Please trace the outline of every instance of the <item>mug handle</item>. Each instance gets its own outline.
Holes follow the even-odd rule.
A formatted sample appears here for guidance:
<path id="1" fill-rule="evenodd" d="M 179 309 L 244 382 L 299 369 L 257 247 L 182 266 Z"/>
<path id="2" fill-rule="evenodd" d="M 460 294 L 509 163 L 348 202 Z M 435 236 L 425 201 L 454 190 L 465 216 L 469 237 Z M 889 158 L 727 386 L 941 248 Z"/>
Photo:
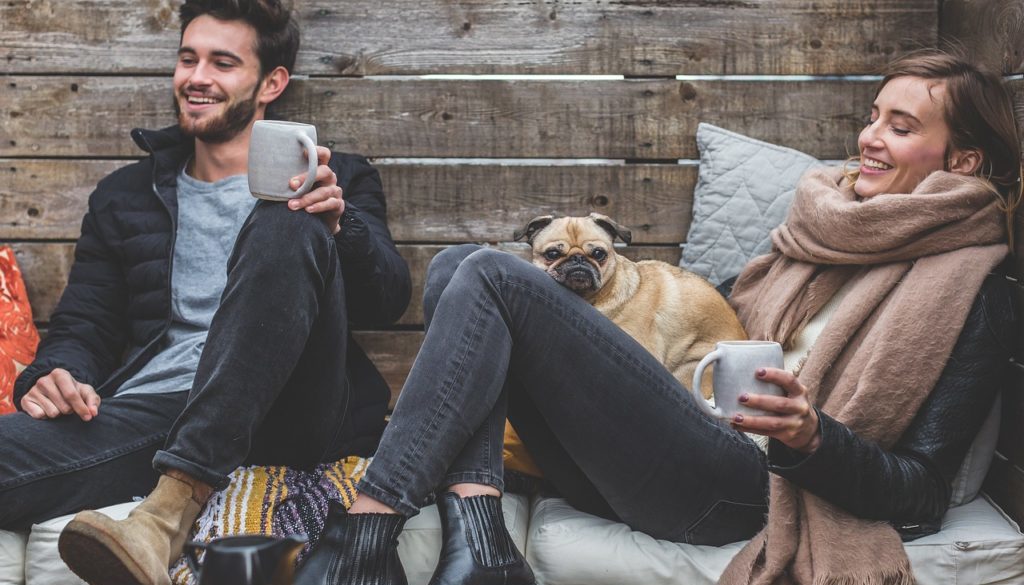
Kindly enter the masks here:
<path id="1" fill-rule="evenodd" d="M 708 365 L 720 358 L 722 352 L 718 349 L 715 349 L 704 357 L 699 363 L 695 371 L 691 390 L 699 407 L 708 415 L 716 418 L 720 418 L 724 415 L 720 408 L 711 406 L 710 402 L 704 398 L 701 389 L 701 383 L 704 371 Z"/>
<path id="2" fill-rule="evenodd" d="M 184 548 L 187 564 L 196 582 L 199 583 L 200 568 L 196 549 L 205 550 L 207 545 L 201 542 L 191 541 L 184 546 Z"/>
<path id="3" fill-rule="evenodd" d="M 297 137 L 306 150 L 308 161 L 307 175 L 305 181 L 296 191 L 296 196 L 300 196 L 309 191 L 315 179 L 315 173 L 318 166 L 318 161 L 316 149 L 316 145 L 310 137 L 303 133 L 298 133 Z"/>

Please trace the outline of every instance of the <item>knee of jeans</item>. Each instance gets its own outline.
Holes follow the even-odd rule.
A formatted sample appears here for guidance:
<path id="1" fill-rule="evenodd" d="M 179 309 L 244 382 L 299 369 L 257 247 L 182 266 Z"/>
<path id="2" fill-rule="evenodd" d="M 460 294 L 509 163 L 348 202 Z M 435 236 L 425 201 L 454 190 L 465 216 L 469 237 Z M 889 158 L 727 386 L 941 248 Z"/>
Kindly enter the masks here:
<path id="1" fill-rule="evenodd" d="M 245 226 L 248 238 L 258 241 L 266 241 L 279 244 L 283 241 L 294 241 L 306 238 L 322 239 L 331 235 L 326 225 L 316 214 L 312 214 L 302 210 L 292 210 L 283 202 L 259 201 L 248 218 Z"/>
<path id="2" fill-rule="evenodd" d="M 424 290 L 424 302 L 432 301 L 435 305 L 440 295 L 451 280 L 456 270 L 466 257 L 483 248 L 475 244 L 463 244 L 447 248 L 438 253 L 430 262 L 427 269 Z"/>
<path id="3" fill-rule="evenodd" d="M 259 201 L 246 221 L 238 237 L 237 245 L 258 248 L 260 256 L 266 259 L 276 258 L 281 255 L 289 256 L 300 250 L 312 249 L 321 254 L 326 251 L 325 245 L 329 243 L 332 237 L 324 222 L 315 215 L 302 210 L 294 211 L 289 209 L 284 202 Z"/>
<path id="4" fill-rule="evenodd" d="M 483 274 L 491 274 L 497 271 L 503 271 L 514 270 L 521 266 L 527 266 L 516 256 L 510 253 L 492 248 L 480 248 L 466 257 L 459 266 L 459 272 L 465 271 Z"/>

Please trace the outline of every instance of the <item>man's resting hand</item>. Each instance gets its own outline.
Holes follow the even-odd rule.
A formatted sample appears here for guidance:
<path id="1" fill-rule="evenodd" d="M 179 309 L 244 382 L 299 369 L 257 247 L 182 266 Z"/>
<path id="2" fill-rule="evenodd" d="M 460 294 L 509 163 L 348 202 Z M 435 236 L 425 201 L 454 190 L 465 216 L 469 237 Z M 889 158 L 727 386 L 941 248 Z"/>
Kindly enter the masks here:
<path id="1" fill-rule="evenodd" d="M 37 419 L 52 419 L 75 413 L 84 421 L 88 421 L 97 415 L 101 399 L 91 385 L 80 383 L 74 379 L 67 370 L 56 368 L 48 374 L 38 379 L 35 384 L 21 400 L 21 407 L 29 415 Z"/>

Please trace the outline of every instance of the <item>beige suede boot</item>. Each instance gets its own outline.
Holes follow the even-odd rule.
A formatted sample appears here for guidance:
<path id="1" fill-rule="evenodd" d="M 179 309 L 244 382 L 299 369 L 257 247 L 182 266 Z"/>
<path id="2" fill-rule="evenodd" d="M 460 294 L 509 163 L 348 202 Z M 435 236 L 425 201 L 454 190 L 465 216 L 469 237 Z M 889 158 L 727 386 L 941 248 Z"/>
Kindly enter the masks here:
<path id="1" fill-rule="evenodd" d="M 61 533 L 58 544 L 61 558 L 73 572 L 91 585 L 170 585 L 168 568 L 180 555 L 191 527 L 212 489 L 182 473 L 173 471 L 161 476 L 154 491 L 122 521 L 116 521 L 96 511 L 84 511 L 76 515 Z"/>

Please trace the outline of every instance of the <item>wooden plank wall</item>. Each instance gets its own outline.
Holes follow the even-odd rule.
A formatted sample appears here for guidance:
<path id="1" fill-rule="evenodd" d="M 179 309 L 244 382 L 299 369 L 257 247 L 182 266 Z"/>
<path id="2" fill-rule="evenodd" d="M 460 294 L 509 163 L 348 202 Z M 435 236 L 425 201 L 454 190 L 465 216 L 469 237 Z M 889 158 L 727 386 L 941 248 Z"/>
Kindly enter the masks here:
<path id="1" fill-rule="evenodd" d="M 1020 79 L 1024 71 L 1024 3 L 1017 0 L 946 0 L 942 6 L 941 42 L 952 44 L 966 50 L 973 60 L 982 63 L 1010 78 L 1014 93 L 1019 128 L 1024 128 L 1024 82 Z M 1003 417 L 997 455 L 985 484 L 985 490 L 1020 522 L 1024 519 L 1024 335 L 1020 335 L 1012 365 L 1013 385 L 1004 392 Z M 1024 310 L 1024 207 L 1016 213 L 1016 281 L 1014 285 L 1019 310 Z"/>
<path id="2" fill-rule="evenodd" d="M 638 253 L 675 260 L 687 232 L 696 168 L 678 160 L 697 158 L 694 135 L 698 121 L 708 121 L 827 158 L 846 158 L 873 87 L 869 80 L 798 79 L 795 75 L 869 74 L 900 50 L 936 43 L 938 17 L 932 0 L 824 1 L 810 8 L 803 1 L 698 3 L 679 1 L 652 3 L 559 2 L 400 0 L 393 2 L 307 0 L 296 3 L 305 36 L 296 71 L 310 78 L 296 81 L 277 110 L 287 118 L 316 123 L 323 144 L 389 161 L 379 163 L 389 196 L 392 229 L 421 280 L 427 258 L 441 245 L 464 241 L 507 242 L 514 228 L 539 213 L 603 211 L 635 229 Z M 0 80 L 0 193 L 0 239 L 16 242 L 27 273 L 37 319 L 44 324 L 58 297 L 88 193 L 98 177 L 141 154 L 126 137 L 133 126 L 158 127 L 171 123 L 168 89 L 179 30 L 171 1 L 96 0 L 60 6 L 35 0 L 14 0 L 0 4 L 0 62 L 6 65 Z M 403 331 L 364 333 L 380 347 L 401 349 L 380 360 L 396 390 L 403 379 L 422 321 L 417 304 L 402 319 Z M 532 74 L 528 79 L 481 78 L 485 75 Z M 763 73 L 782 77 L 755 81 L 736 76 Z M 421 77 L 428 74 L 457 74 L 459 78 Z M 453 157 L 474 157 L 473 165 Z M 582 75 L 625 76 L 593 79 Z"/>
<path id="3" fill-rule="evenodd" d="M 384 3 L 368 0 L 297 0 L 303 36 L 296 79 L 277 110 L 283 117 L 317 124 L 323 145 L 376 158 L 388 192 L 390 223 L 419 288 L 428 259 L 444 246 L 466 241 L 487 242 L 523 253 L 523 247 L 508 243 L 513 229 L 538 213 L 602 211 L 635 229 L 634 256 L 677 261 L 688 227 L 696 175 L 694 134 L 699 121 L 708 121 L 748 135 L 797 148 L 823 159 L 842 159 L 855 150 L 855 139 L 875 82 L 834 76 L 870 75 L 899 52 L 956 38 L 1006 73 L 1021 73 L 1021 38 L 1007 18 L 1019 1 L 860 0 L 697 2 L 686 0 L 606 2 L 602 0 L 394 0 Z M 169 0 L 8 0 L 0 4 L 0 241 L 14 245 L 25 272 L 36 318 L 44 327 L 63 288 L 88 194 L 98 178 L 141 155 L 126 135 L 131 128 L 171 125 L 169 88 L 178 36 L 177 1 Z M 397 393 L 422 335 L 418 299 L 396 327 L 358 335 Z M 1020 485 L 1020 468 L 1009 461 L 992 472 L 996 486 Z M 1006 416 L 1019 430 L 1024 419 L 1019 383 Z M 1005 451 L 1021 466 L 1020 434 L 1004 438 Z M 1024 489 L 1007 487 L 1010 498 L 1024 518 Z"/>

